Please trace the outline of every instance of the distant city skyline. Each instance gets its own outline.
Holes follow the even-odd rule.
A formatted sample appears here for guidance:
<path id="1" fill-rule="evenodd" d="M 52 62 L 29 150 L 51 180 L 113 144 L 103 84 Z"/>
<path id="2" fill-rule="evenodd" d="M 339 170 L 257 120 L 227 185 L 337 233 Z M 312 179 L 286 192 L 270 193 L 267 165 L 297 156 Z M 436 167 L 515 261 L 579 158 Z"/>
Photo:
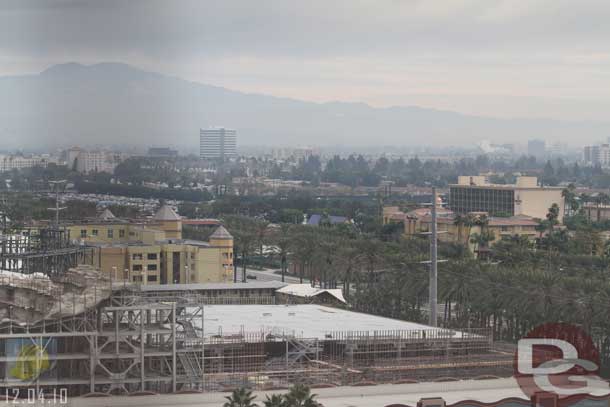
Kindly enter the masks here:
<path id="1" fill-rule="evenodd" d="M 85 63 L 116 61 L 198 82 L 244 91 L 318 102 L 334 100 L 364 102 L 376 107 L 399 106 L 418 106 L 500 118 L 518 117 L 608 121 L 607 108 L 610 102 L 610 50 L 606 41 L 610 36 L 610 3 L 596 0 L 574 2 L 553 0 L 519 1 L 458 0 L 445 2 L 403 1 L 351 2 L 348 7 L 340 1 L 287 2 L 276 0 L 262 2 L 166 1 L 53 1 L 7 0 L 0 7 L 0 76 L 37 73 L 54 64 L 74 61 Z"/>

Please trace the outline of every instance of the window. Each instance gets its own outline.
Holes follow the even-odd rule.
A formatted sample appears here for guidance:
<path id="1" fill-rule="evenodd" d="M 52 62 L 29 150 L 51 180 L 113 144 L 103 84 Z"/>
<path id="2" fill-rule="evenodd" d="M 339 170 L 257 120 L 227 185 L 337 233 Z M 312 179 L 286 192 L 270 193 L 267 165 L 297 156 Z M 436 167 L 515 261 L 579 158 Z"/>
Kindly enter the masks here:
<path id="1" fill-rule="evenodd" d="M 156 282 L 157 280 L 157 276 L 155 275 L 151 275 L 147 276 L 147 281 L 150 282 Z"/>
<path id="2" fill-rule="evenodd" d="M 142 260 L 143 258 L 143 257 L 142 253 L 135 253 L 132 255 L 132 259 L 135 260 Z"/>
<path id="3" fill-rule="evenodd" d="M 155 264 L 148 264 L 147 266 L 147 270 L 150 271 L 156 271 L 157 269 L 157 265 Z"/>
<path id="4" fill-rule="evenodd" d="M 87 233 L 86 229 L 82 229 L 80 232 L 80 234 L 81 238 L 85 238 L 87 237 Z"/>
<path id="5" fill-rule="evenodd" d="M 98 236 L 98 231 L 97 229 L 93 229 L 92 231 L 92 235 L 94 236 Z"/>
<path id="6" fill-rule="evenodd" d="M 135 282 L 142 282 L 142 276 L 140 275 L 134 275 L 136 276 L 132 276 L 132 281 Z"/>
<path id="7" fill-rule="evenodd" d="M 139 265 L 133 265 L 132 269 L 133 271 L 137 271 L 139 272 L 143 270 L 141 269 L 143 269 L 141 264 L 137 264 Z"/>
<path id="8" fill-rule="evenodd" d="M 114 233 L 113 229 L 108 229 L 107 232 L 107 237 L 109 238 L 113 238 L 114 234 L 113 231 Z"/>
<path id="9" fill-rule="evenodd" d="M 147 259 L 150 260 L 156 260 L 157 258 L 157 254 L 155 253 L 148 253 L 147 255 Z"/>
<path id="10" fill-rule="evenodd" d="M 124 238 L 125 236 L 125 231 L 124 229 L 120 229 L 119 232 L 119 238 Z"/>

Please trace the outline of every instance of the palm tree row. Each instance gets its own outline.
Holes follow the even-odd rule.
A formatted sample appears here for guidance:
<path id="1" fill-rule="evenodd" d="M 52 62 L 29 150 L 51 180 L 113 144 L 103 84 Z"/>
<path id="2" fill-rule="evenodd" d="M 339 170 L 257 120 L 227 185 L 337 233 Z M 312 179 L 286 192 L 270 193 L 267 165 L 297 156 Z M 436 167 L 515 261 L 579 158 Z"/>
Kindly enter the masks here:
<path id="1" fill-rule="evenodd" d="M 270 396 L 267 395 L 262 404 L 266 407 L 323 407 L 320 403 L 316 401 L 316 395 L 311 393 L 310 389 L 304 385 L 297 384 L 290 388 L 289 392 L 285 395 L 281 394 L 274 394 Z M 227 401 L 223 407 L 259 407 L 254 401 L 256 398 L 249 389 L 240 388 L 233 391 L 231 395 L 226 397 Z"/>
<path id="2" fill-rule="evenodd" d="M 439 266 L 439 301 L 445 308 L 441 321 L 445 326 L 459 328 L 489 328 L 497 339 L 516 340 L 539 324 L 550 322 L 566 322 L 580 325 L 600 341 L 610 340 L 610 263 L 609 250 L 591 233 L 570 234 L 555 227 L 559 208 L 551 209 L 545 223 L 546 233 L 537 246 L 521 236 L 491 246 L 487 260 L 474 259 L 464 245 L 439 243 L 439 256 L 450 261 Z M 283 274 L 287 272 L 289 263 L 294 274 L 327 288 L 342 287 L 352 309 L 389 317 L 418 321 L 424 321 L 428 299 L 428 267 L 420 262 L 428 259 L 429 242 L 426 238 L 401 239 L 383 242 L 379 237 L 365 235 L 347 226 L 317 227 L 299 225 L 283 226 L 267 228 L 258 236 L 252 231 L 252 249 L 244 251 L 244 240 L 236 240 L 236 247 L 244 253 L 255 253 L 256 247 L 269 246 L 280 261 Z M 242 232 L 229 229 L 238 237 Z"/>

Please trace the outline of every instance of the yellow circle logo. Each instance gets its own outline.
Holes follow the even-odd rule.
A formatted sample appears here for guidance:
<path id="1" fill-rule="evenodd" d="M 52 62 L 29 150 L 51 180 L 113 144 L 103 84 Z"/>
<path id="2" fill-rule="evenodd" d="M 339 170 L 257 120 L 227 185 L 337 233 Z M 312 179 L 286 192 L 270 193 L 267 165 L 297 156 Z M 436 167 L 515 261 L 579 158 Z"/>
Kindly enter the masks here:
<path id="1" fill-rule="evenodd" d="M 47 370 L 50 366 L 48 354 L 45 349 L 37 345 L 31 344 L 22 346 L 17 358 L 18 359 L 14 367 L 10 371 L 11 376 L 23 380 L 33 380 L 40 376 L 40 374 Z"/>

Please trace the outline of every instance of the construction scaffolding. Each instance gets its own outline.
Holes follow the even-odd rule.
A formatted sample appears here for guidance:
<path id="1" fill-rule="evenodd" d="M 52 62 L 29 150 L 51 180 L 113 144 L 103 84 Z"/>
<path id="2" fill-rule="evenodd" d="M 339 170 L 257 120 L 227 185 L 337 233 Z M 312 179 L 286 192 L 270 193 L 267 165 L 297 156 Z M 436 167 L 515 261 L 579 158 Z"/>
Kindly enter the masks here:
<path id="1" fill-rule="evenodd" d="M 9 322 L 0 325 L 0 372 L 4 372 L 0 387 L 48 389 L 63 388 L 72 396 L 96 393 L 112 394 L 167 393 L 191 391 L 226 391 L 242 386 L 258 389 L 283 388 L 295 383 L 305 383 L 311 386 L 323 386 L 392 383 L 454 377 L 461 378 L 488 375 L 511 375 L 512 353 L 495 350 L 489 332 L 482 330 L 466 330 L 457 335 L 451 330 L 364 332 L 330 332 L 323 338 L 306 338 L 282 332 L 273 333 L 253 332 L 221 332 L 204 335 L 206 305 L 194 303 L 138 301 L 132 289 L 124 296 L 120 292 L 79 314 L 52 320 L 45 320 L 31 326 Z"/>
<path id="2" fill-rule="evenodd" d="M 92 264 L 92 252 L 90 248 L 73 244 L 70 239 L 69 231 L 64 228 L 48 228 L 46 229 L 20 229 L 8 234 L 0 234 L 0 270 L 25 274 L 39 273 L 47 275 L 60 275 L 78 264 Z"/>

